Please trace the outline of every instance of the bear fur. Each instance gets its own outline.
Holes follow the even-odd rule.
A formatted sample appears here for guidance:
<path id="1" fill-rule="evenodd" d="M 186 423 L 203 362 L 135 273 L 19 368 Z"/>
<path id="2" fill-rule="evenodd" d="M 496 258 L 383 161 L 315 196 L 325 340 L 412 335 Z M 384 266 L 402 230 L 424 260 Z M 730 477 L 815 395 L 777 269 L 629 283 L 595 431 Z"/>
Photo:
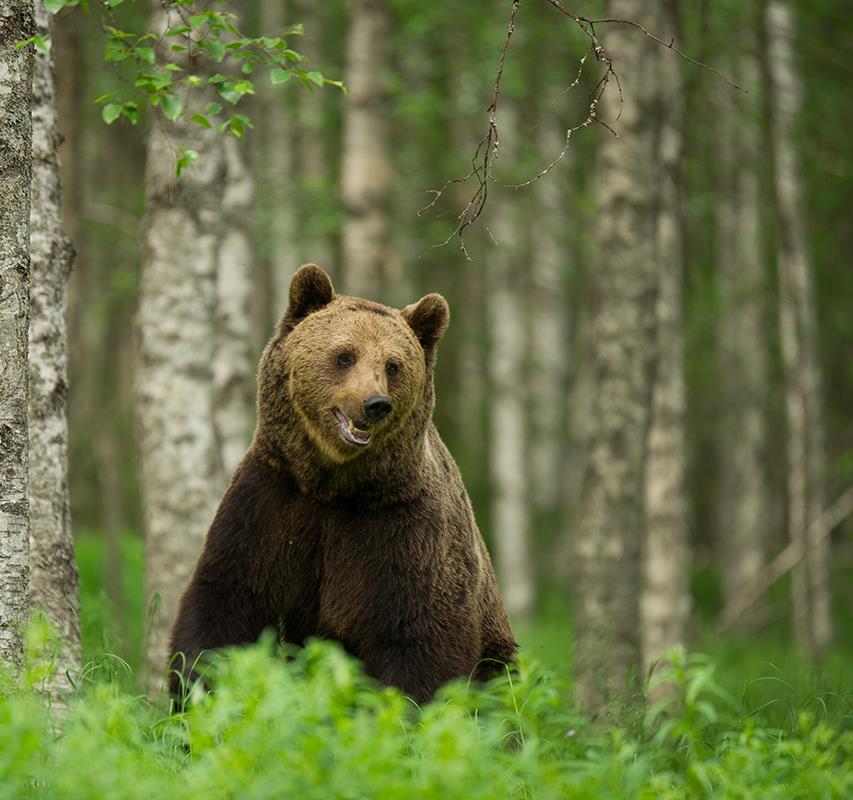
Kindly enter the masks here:
<path id="1" fill-rule="evenodd" d="M 497 587 L 494 572 L 457 467 L 432 422 L 434 353 L 450 317 L 447 302 L 435 293 L 400 311 L 366 300 L 334 294 L 328 275 L 314 264 L 298 269 L 291 283 L 289 305 L 261 359 L 258 378 L 257 427 L 252 446 L 237 469 L 214 518 L 192 580 L 183 596 L 171 640 L 172 663 L 171 690 L 178 695 L 182 677 L 195 678 L 192 666 L 205 650 L 255 641 L 265 628 L 275 628 L 287 642 L 301 644 L 309 636 L 334 638 L 364 663 L 367 673 L 383 684 L 395 686 L 419 702 L 428 701 L 442 684 L 459 676 L 487 677 L 513 659 L 517 647 Z M 390 414 L 370 425 L 363 401 L 378 397 L 390 401 Z"/>

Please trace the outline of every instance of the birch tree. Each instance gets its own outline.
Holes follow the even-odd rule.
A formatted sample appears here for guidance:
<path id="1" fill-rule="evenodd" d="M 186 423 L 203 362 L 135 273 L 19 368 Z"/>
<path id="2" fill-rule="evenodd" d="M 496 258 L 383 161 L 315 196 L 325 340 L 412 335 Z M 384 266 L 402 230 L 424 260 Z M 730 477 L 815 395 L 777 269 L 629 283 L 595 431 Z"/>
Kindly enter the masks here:
<path id="1" fill-rule="evenodd" d="M 144 225 L 144 251 L 139 290 L 136 402 L 142 464 L 141 481 L 145 531 L 146 597 L 153 614 L 150 623 L 148 655 L 153 677 L 161 674 L 166 664 L 168 636 L 180 597 L 189 580 L 204 537 L 230 472 L 249 444 L 253 366 L 249 348 L 250 247 L 246 225 L 250 215 L 252 184 L 236 142 L 190 122 L 169 123 L 156 117 L 149 131 L 146 173 L 146 219 Z M 197 165 L 175 180 L 175 154 L 178 142 L 200 153 Z M 153 4 L 151 31 L 165 30 L 170 12 Z M 210 98 L 194 96 L 200 107 Z"/>
<path id="2" fill-rule="evenodd" d="M 562 474 L 564 443 L 564 396 L 567 385 L 567 351 L 568 305 L 563 278 L 567 253 L 560 240 L 561 223 L 566 212 L 562 187 L 556 174 L 551 174 L 533 184 L 537 213 L 532 222 L 532 245 L 529 258 L 531 279 L 530 314 L 530 371 L 529 388 L 531 429 L 530 433 L 531 499 L 536 510 L 554 514 L 559 508 L 562 491 Z M 564 146 L 564 135 L 554 124 L 539 123 L 535 135 L 540 157 L 551 160 Z M 562 169 L 569 167 L 564 157 Z"/>
<path id="3" fill-rule="evenodd" d="M 292 135 L 295 156 L 293 169 L 300 199 L 300 234 L 295 241 L 298 265 L 307 262 L 317 263 L 332 273 L 333 281 L 338 265 L 330 232 L 319 227 L 315 219 L 317 206 L 332 199 L 328 188 L 334 183 L 332 165 L 338 157 L 340 143 L 329 140 L 326 115 L 329 99 L 327 92 L 297 91 L 292 114 L 297 122 Z M 326 62 L 322 34 L 328 23 L 329 6 L 309 0 L 291 0 L 293 22 L 303 23 L 304 31 L 300 51 L 304 53 L 312 64 Z"/>
<path id="4" fill-rule="evenodd" d="M 620 136 L 602 136 L 596 179 L 598 202 L 598 264 L 591 277 L 593 297 L 590 353 L 594 402 L 586 428 L 587 460 L 584 473 L 574 559 L 575 676 L 581 703 L 595 709 L 610 700 L 628 700 L 635 690 L 641 661 L 638 599 L 640 591 L 640 537 L 643 526 L 645 464 L 655 357 L 657 270 L 655 262 L 656 219 L 654 214 L 655 138 L 650 116 L 655 88 L 653 43 L 627 26 L 612 25 L 602 35 L 608 52 L 619 57 L 614 63 L 622 85 L 621 93 L 607 90 L 599 107 L 601 118 L 618 127 Z M 637 0 L 608 0 L 604 16 L 635 20 L 651 30 L 656 26 L 660 3 Z"/>
<path id="5" fill-rule="evenodd" d="M 766 561 L 767 534 L 772 514 L 766 461 L 767 439 L 767 394 L 769 383 L 769 354 L 766 320 L 766 289 L 763 264 L 759 175 L 756 170 L 761 154 L 759 118 L 760 78 L 757 57 L 757 44 L 748 24 L 741 28 L 739 55 L 732 61 L 740 82 L 749 94 L 738 93 L 719 82 L 717 88 L 718 132 L 716 138 L 720 181 L 716 204 L 717 254 L 720 298 L 719 343 L 722 408 L 720 447 L 720 494 L 718 523 L 724 600 L 729 603 L 754 577 Z"/>
<path id="6" fill-rule="evenodd" d="M 766 7 L 767 58 L 770 77 L 772 150 L 774 161 L 774 178 L 779 237 L 777 260 L 779 279 L 779 320 L 784 372 L 787 425 L 788 499 L 788 525 L 792 541 L 801 543 L 804 555 L 801 563 L 794 568 L 792 577 L 794 632 L 798 649 L 811 656 L 816 656 L 827 646 L 833 634 L 829 569 L 830 543 L 828 538 L 818 539 L 810 533 L 817 529 L 812 523 L 822 512 L 825 502 L 822 472 L 824 459 L 821 383 L 817 349 L 815 304 L 801 199 L 799 168 L 793 140 L 794 126 L 800 106 L 802 90 L 794 61 L 794 22 L 789 4 L 773 0 Z"/>
<path id="7" fill-rule="evenodd" d="M 500 237 L 492 259 L 487 303 L 491 347 L 489 357 L 491 384 L 491 423 L 490 452 L 492 483 L 491 533 L 494 542 L 498 579 L 508 613 L 518 620 L 530 619 L 534 602 L 534 581 L 531 557 L 528 471 L 526 462 L 527 420 L 525 365 L 527 354 L 524 306 L 522 301 L 525 254 L 525 236 L 520 212 L 514 197 L 505 190 L 495 198 L 494 229 Z M 515 143 L 519 138 L 518 109 L 508 98 L 504 101 L 502 154 L 510 164 L 515 162 Z"/>
<path id="8" fill-rule="evenodd" d="M 390 244 L 390 222 L 387 203 L 391 177 L 391 169 L 387 146 L 383 77 L 388 71 L 389 15 L 385 0 L 351 0 L 346 50 L 346 82 L 349 92 L 344 101 L 344 126 L 341 171 L 341 197 L 345 214 L 342 233 L 342 261 L 343 283 L 347 293 L 376 299 L 380 291 Z"/>
<path id="9" fill-rule="evenodd" d="M 51 53 L 37 48 L 34 55 L 32 101 L 32 181 L 30 247 L 31 265 L 29 351 L 29 471 L 31 607 L 46 614 L 60 638 L 53 683 L 60 692 L 71 689 L 66 673 L 80 668 L 79 586 L 71 530 L 68 488 L 67 361 L 67 282 L 73 256 L 72 246 L 62 230 L 61 193 L 59 178 L 57 117 Z M 40 0 L 35 5 L 37 32 L 46 39 L 50 38 L 51 16 Z"/>
<path id="10" fill-rule="evenodd" d="M 297 165 L 294 155 L 294 132 L 291 122 L 292 115 L 285 106 L 282 87 L 265 85 L 260 98 L 263 105 L 263 125 L 260 132 L 263 151 L 259 172 L 262 177 L 261 188 L 266 205 L 268 253 L 270 263 L 271 317 L 265 331 L 266 338 L 287 307 L 290 279 L 301 262 L 298 252 L 294 211 L 290 206 L 293 200 L 294 181 Z M 293 5 L 277 0 L 264 0 L 261 4 L 261 27 L 268 36 L 279 36 L 287 21 L 287 14 Z M 301 91 L 300 95 L 309 95 L 309 91 Z"/>
<path id="11" fill-rule="evenodd" d="M 657 128 L 655 185 L 657 192 L 655 259 L 659 273 L 657 305 L 657 359 L 653 391 L 645 480 L 645 529 L 641 607 L 643 659 L 646 670 L 666 650 L 684 641 L 690 609 L 685 448 L 686 403 L 684 377 L 683 320 L 682 298 L 683 254 L 681 207 L 682 103 L 680 64 L 673 53 L 657 50 L 654 54 L 658 63 L 654 81 L 657 111 L 653 118 Z M 678 0 L 662 0 L 656 29 L 666 41 L 678 36 Z"/>
<path id="12" fill-rule="evenodd" d="M 33 46 L 17 47 L 35 33 L 33 3 L 15 0 L 0 0 L 0 660 L 16 665 L 20 664 L 23 647 L 23 627 L 27 621 L 29 580 L 28 426 L 28 347 L 30 260 L 29 250 L 32 161 L 32 127 L 30 109 L 33 73 Z"/>

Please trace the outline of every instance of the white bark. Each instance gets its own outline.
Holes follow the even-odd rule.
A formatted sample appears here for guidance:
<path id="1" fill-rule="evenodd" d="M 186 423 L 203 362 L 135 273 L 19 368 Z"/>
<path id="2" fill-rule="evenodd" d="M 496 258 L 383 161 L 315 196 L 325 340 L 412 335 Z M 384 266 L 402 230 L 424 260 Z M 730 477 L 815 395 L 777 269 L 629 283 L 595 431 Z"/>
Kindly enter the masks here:
<path id="1" fill-rule="evenodd" d="M 159 596 L 151 622 L 148 655 L 155 683 L 166 666 L 168 638 L 180 597 L 190 578 L 207 529 L 233 466 L 248 446 L 251 408 L 252 365 L 249 350 L 249 289 L 250 247 L 245 225 L 250 213 L 252 185 L 236 142 L 191 123 L 170 124 L 157 119 L 149 131 L 146 173 L 146 214 L 137 324 L 139 338 L 136 377 L 136 402 L 142 464 L 147 603 Z M 175 181 L 174 142 L 199 151 L 200 161 Z M 166 14 L 155 6 L 151 30 L 163 29 Z"/>
<path id="2" fill-rule="evenodd" d="M 639 612 L 640 574 L 640 536 L 643 529 L 644 476 L 655 358 L 657 271 L 655 260 L 655 224 L 653 188 L 656 184 L 653 115 L 655 45 L 626 26 L 611 26 L 603 33 L 605 45 L 615 60 L 622 84 L 621 118 L 619 89 L 612 83 L 599 107 L 603 118 L 618 128 L 621 137 L 602 135 L 596 181 L 599 202 L 597 237 L 599 248 L 598 265 L 592 277 L 591 364 L 594 402 L 587 427 L 587 461 L 584 473 L 579 522 L 575 539 L 574 613 L 575 617 L 575 673 L 580 701 L 589 708 L 599 708 L 610 700 L 632 695 L 641 666 Z M 656 25 L 659 3 L 636 0 L 611 0 L 605 3 L 605 15 L 635 20 L 652 30 Z"/>
<path id="3" fill-rule="evenodd" d="M 538 510 L 553 513 L 558 510 L 563 491 L 563 454 L 565 450 L 564 410 L 568 376 L 567 363 L 568 300 L 565 293 L 566 249 L 561 245 L 560 232 L 566 213 L 562 188 L 557 173 L 553 172 L 534 184 L 537 211 L 531 230 L 530 270 L 532 282 L 530 297 L 530 376 L 529 380 L 531 459 L 531 499 Z M 540 158 L 551 160 L 563 148 L 565 138 L 563 132 L 552 123 L 540 122 L 536 132 Z M 561 169 L 568 169 L 568 154 L 561 163 Z"/>
<path id="4" fill-rule="evenodd" d="M 294 132 L 295 156 L 293 168 L 300 199 L 301 216 L 298 236 L 295 243 L 297 252 L 296 267 L 303 263 L 317 263 L 331 273 L 335 286 L 338 266 L 334 253 L 331 231 L 322 229 L 312 217 L 323 217 L 317 211 L 337 200 L 330 193 L 329 187 L 332 183 L 331 165 L 338 156 L 339 142 L 329 142 L 328 127 L 325 112 L 329 102 L 337 103 L 341 100 L 333 95 L 337 90 L 328 89 L 315 92 L 301 90 L 297 92 L 294 111 L 298 123 Z M 327 59 L 322 50 L 322 34 L 329 22 L 327 7 L 310 0 L 291 0 L 293 22 L 302 22 L 305 31 L 298 48 L 309 60 L 310 64 L 327 64 Z"/>
<path id="5" fill-rule="evenodd" d="M 767 391 L 769 384 L 769 353 L 766 323 L 766 291 L 761 243 L 760 196 L 759 176 L 756 171 L 760 156 L 760 78 L 755 50 L 757 43 L 745 37 L 736 62 L 739 81 L 750 93 L 742 96 L 723 84 L 718 87 L 718 160 L 721 179 L 717 202 L 718 264 L 720 299 L 719 344 L 722 399 L 722 434 L 720 438 L 720 470 L 719 535 L 724 599 L 729 603 L 760 571 L 766 559 L 767 533 L 773 519 L 766 462 L 767 435 Z"/>
<path id="6" fill-rule="evenodd" d="M 286 105 L 288 86 L 265 86 L 260 98 L 263 104 L 263 128 L 260 132 L 262 138 L 263 154 L 258 175 L 264 176 L 261 187 L 266 205 L 268 223 L 266 233 L 270 238 L 268 249 L 271 268 L 271 320 L 267 336 L 287 308 L 290 281 L 294 272 L 301 264 L 293 209 L 294 179 L 298 166 L 293 150 L 294 134 L 291 124 L 292 112 Z M 291 5 L 280 0 L 263 0 L 260 10 L 262 28 L 266 35 L 277 36 L 286 25 L 296 21 L 286 18 Z M 294 87 L 300 95 L 314 96 L 302 87 Z M 304 42 L 299 40 L 299 50 L 304 49 Z"/>
<path id="7" fill-rule="evenodd" d="M 645 480 L 645 529 L 641 607 L 643 660 L 646 671 L 664 651 L 684 642 L 691 604 L 689 589 L 689 553 L 685 464 L 685 437 L 686 405 L 684 373 L 682 287 L 683 256 L 681 204 L 682 109 L 680 63 L 673 53 L 658 49 L 654 54 L 658 63 L 654 86 L 657 97 L 657 177 L 656 261 L 659 274 L 657 305 L 657 360 L 653 392 Z M 657 29 L 665 40 L 677 37 L 677 0 L 663 0 Z"/>
<path id="8" fill-rule="evenodd" d="M 815 305 L 801 204 L 799 170 L 793 140 L 794 123 L 800 107 L 801 87 L 793 56 L 794 22 L 788 4 L 774 0 L 767 5 L 766 17 L 771 99 L 775 189 L 780 238 L 777 259 L 780 288 L 780 334 L 785 375 L 788 430 L 788 525 L 792 541 L 802 541 L 805 557 L 793 572 L 793 606 L 795 639 L 802 652 L 816 657 L 832 638 L 831 598 L 829 569 L 830 539 L 813 540 L 808 533 L 815 528 L 810 523 L 822 513 L 825 498 L 822 474 L 824 454 L 820 370 L 817 358 Z"/>
<path id="9" fill-rule="evenodd" d="M 29 336 L 29 439 L 30 459 L 29 468 L 31 608 L 45 613 L 59 637 L 52 687 L 62 692 L 72 689 L 66 673 L 78 670 L 81 662 L 79 615 L 79 586 L 70 521 L 67 471 L 68 467 L 67 384 L 67 282 L 74 252 L 62 229 L 61 196 L 57 155 L 58 135 L 51 54 L 36 49 L 33 68 L 32 124 L 33 128 L 33 160 L 30 246 L 32 266 L 30 292 L 31 314 Z M 37 30 L 49 39 L 51 15 L 40 0 L 35 6 Z"/>
<path id="10" fill-rule="evenodd" d="M 30 110 L 33 71 L 33 46 L 17 47 L 18 43 L 34 34 L 33 6 L 31 2 L 0 0 L 0 659 L 14 667 L 20 664 L 23 646 L 23 627 L 27 620 L 29 580 L 28 458 L 28 343 L 30 263 L 29 249 L 32 164 L 32 128 Z"/>
<path id="11" fill-rule="evenodd" d="M 492 503 L 491 524 L 498 578 L 507 611 L 516 620 L 528 619 L 532 614 L 534 601 L 534 583 L 530 541 L 530 519 L 527 459 L 527 420 L 525 366 L 528 350 L 526 343 L 523 296 L 524 233 L 516 198 L 506 190 L 494 198 L 495 213 L 493 231 L 498 243 L 490 267 L 488 308 L 491 349 L 488 360 L 491 374 L 491 419 L 490 452 L 492 483 Z M 518 121 L 515 106 L 506 98 L 502 106 L 502 156 L 511 166 L 514 160 L 513 142 L 518 138 Z"/>
<path id="12" fill-rule="evenodd" d="M 342 266 L 344 290 L 351 295 L 375 298 L 379 295 L 386 270 L 390 243 L 390 220 L 387 206 L 391 175 L 391 169 L 387 148 L 385 97 L 383 82 L 388 66 L 389 27 L 386 0 L 351 0 L 347 44 L 346 83 L 350 92 L 344 100 L 344 137 L 341 170 L 341 196 L 345 214 L 342 235 Z"/>
<path id="13" fill-rule="evenodd" d="M 253 257 L 249 225 L 254 188 L 251 175 L 244 162 L 241 143 L 231 138 L 220 139 L 218 145 L 222 150 L 222 182 L 209 188 L 214 194 L 221 193 L 218 224 L 213 222 L 220 232 L 216 246 L 216 280 L 217 290 L 215 323 L 216 347 L 214 367 L 215 411 L 214 419 L 226 481 L 244 455 L 250 441 L 253 424 L 255 364 L 251 346 L 251 301 Z"/>

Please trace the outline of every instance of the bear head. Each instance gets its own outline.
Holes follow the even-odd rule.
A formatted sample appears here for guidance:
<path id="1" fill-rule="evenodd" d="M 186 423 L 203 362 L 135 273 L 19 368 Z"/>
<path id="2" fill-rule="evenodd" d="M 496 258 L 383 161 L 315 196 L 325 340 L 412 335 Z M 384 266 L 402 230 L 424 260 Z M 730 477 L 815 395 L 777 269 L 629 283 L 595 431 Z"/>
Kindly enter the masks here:
<path id="1" fill-rule="evenodd" d="M 289 306 L 262 358 L 258 383 L 259 431 L 263 429 L 285 455 L 300 447 L 304 458 L 307 441 L 325 463 L 340 464 L 390 453 L 421 435 L 432 414 L 433 399 L 432 376 L 437 344 L 449 324 L 448 303 L 439 294 L 429 294 L 400 311 L 367 300 L 335 294 L 329 276 L 317 265 L 307 264 L 294 273 L 289 292 Z"/>

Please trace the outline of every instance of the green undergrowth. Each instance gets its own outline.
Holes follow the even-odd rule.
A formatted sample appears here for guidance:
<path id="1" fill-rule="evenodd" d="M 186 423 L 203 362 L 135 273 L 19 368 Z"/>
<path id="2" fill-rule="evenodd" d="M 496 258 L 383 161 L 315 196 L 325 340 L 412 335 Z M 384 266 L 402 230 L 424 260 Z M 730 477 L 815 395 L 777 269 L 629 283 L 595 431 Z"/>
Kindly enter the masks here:
<path id="1" fill-rule="evenodd" d="M 767 716 L 768 707 L 748 705 L 719 682 L 712 659 L 675 650 L 661 679 L 670 688 L 666 698 L 616 722 L 583 716 L 567 700 L 569 693 L 552 674 L 523 658 L 517 671 L 480 688 L 460 680 L 444 688 L 433 702 L 420 708 L 395 690 L 378 687 L 363 675 L 358 664 L 333 643 L 312 641 L 285 662 L 269 640 L 228 653 L 212 664 L 214 692 L 198 693 L 186 714 L 169 716 L 164 699 L 153 701 L 127 690 L 104 661 L 89 664 L 77 681 L 77 691 L 65 710 L 48 710 L 39 689 L 46 675 L 47 632 L 38 626 L 32 629 L 26 668 L 15 685 L 6 677 L 0 703 L 0 798 L 147 798 L 179 795 L 186 798 L 423 798 L 606 798 L 761 797 L 841 798 L 853 796 L 853 731 L 850 724 L 850 698 L 837 694 L 798 708 L 794 715 Z"/>

